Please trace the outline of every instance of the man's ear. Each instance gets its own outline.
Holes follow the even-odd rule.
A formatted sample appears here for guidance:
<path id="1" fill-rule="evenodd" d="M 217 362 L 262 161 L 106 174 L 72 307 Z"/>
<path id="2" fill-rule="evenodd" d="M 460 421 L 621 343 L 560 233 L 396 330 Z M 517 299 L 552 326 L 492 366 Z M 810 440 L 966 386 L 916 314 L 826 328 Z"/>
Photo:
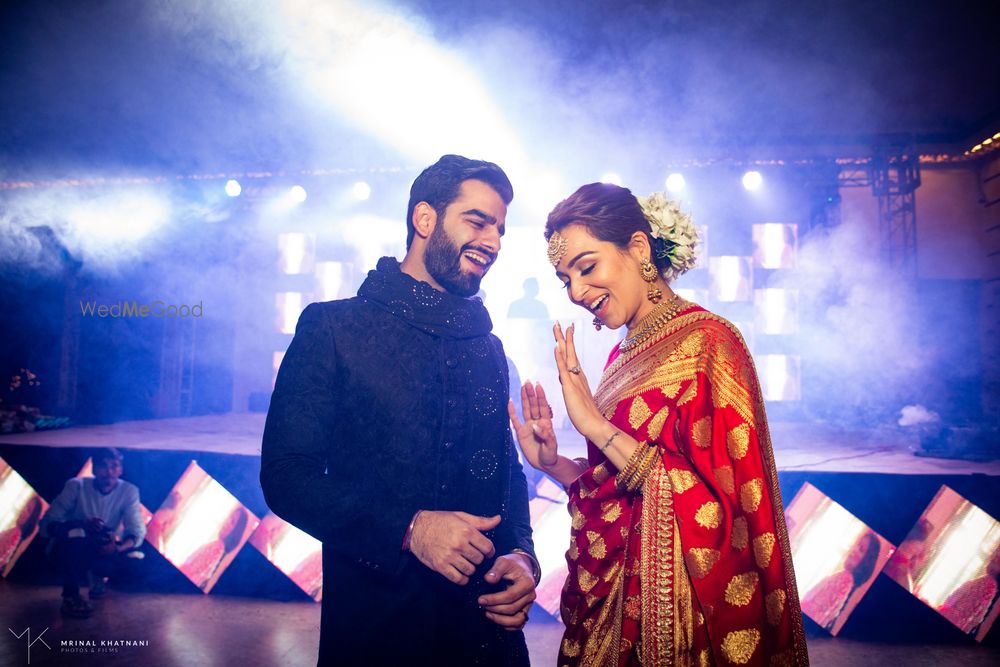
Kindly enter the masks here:
<path id="1" fill-rule="evenodd" d="M 414 207 L 412 221 L 416 235 L 426 240 L 432 234 L 437 222 L 437 213 L 433 207 L 426 202 L 420 202 Z"/>

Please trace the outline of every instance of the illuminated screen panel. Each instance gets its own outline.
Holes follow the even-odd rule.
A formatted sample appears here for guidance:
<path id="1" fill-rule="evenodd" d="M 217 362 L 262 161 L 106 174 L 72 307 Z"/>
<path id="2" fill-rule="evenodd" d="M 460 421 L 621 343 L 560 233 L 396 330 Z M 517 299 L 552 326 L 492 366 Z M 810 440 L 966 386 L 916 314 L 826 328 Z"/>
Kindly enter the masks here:
<path id="1" fill-rule="evenodd" d="M 1000 612 L 997 581 L 1000 576 L 1000 522 L 948 487 L 943 485 L 907 536 L 886 568 L 886 573 L 920 600 L 940 613 L 963 632 L 972 636 L 978 641 L 982 641 Z"/>
<path id="2" fill-rule="evenodd" d="M 222 486 L 192 461 L 148 525 L 146 540 L 204 592 L 208 593 L 259 524 L 259 520 Z"/>
<path id="3" fill-rule="evenodd" d="M 753 263 L 755 267 L 767 269 L 788 269 L 796 267 L 797 241 L 797 224 L 766 223 L 753 225 L 752 230 L 753 254 Z"/>
<path id="4" fill-rule="evenodd" d="M 321 542 L 270 512 L 262 518 L 259 526 L 250 537 L 249 542 L 274 565 L 308 595 L 318 602 L 322 599 L 322 546 Z"/>
<path id="5" fill-rule="evenodd" d="M 679 288 L 673 288 L 674 292 L 683 299 L 700 305 L 708 302 L 709 294 L 708 290 L 701 289 Z"/>
<path id="6" fill-rule="evenodd" d="M 38 532 L 39 523 L 49 506 L 41 496 L 12 468 L 0 457 L 0 567 L 3 577 L 7 577 L 21 555 L 27 548 Z"/>
<path id="7" fill-rule="evenodd" d="M 284 357 L 286 351 L 276 351 L 272 353 L 272 390 L 276 383 L 277 375 Z"/>
<path id="8" fill-rule="evenodd" d="M 763 394 L 766 401 L 793 401 L 801 399 L 800 359 L 796 356 L 784 355 L 759 355 L 755 357 L 758 369 Z"/>
<path id="9" fill-rule="evenodd" d="M 279 260 L 279 268 L 282 273 L 290 275 L 304 274 L 313 272 L 315 260 L 315 236 L 311 234 L 299 233 L 283 233 L 278 236 Z"/>
<path id="10" fill-rule="evenodd" d="M 788 506 L 785 513 L 791 544 L 793 561 L 803 612 L 833 635 L 837 634 L 894 551 L 893 545 L 872 530 L 864 523 L 811 484 L 806 483 Z"/>
<path id="11" fill-rule="evenodd" d="M 276 327 L 279 332 L 285 334 L 294 334 L 296 325 L 300 315 L 305 308 L 312 300 L 312 295 L 299 292 L 278 292 L 275 300 L 276 312 Z"/>
<path id="12" fill-rule="evenodd" d="M 779 288 L 755 289 L 754 295 L 755 329 L 763 334 L 772 335 L 782 335 L 793 334 L 798 331 L 798 291 Z"/>
<path id="13" fill-rule="evenodd" d="M 354 290 L 351 280 L 353 268 L 351 264 L 340 262 L 321 262 L 316 265 L 316 286 L 317 300 L 324 301 L 346 298 L 353 296 Z"/>
<path id="14" fill-rule="evenodd" d="M 709 248 L 709 227 L 706 225 L 697 226 L 699 236 L 696 248 L 696 265 L 692 268 L 708 268 Z"/>
<path id="15" fill-rule="evenodd" d="M 88 458 L 76 476 L 76 478 L 81 479 L 85 477 L 93 477 L 92 458 Z M 148 525 L 153 515 L 144 505 L 140 503 L 140 513 L 144 523 Z"/>
<path id="16" fill-rule="evenodd" d="M 536 590 L 536 603 L 551 615 L 557 617 L 560 613 L 560 599 L 563 586 L 568 575 L 566 556 L 570 538 L 571 518 L 567 509 L 568 497 L 560 486 L 547 477 L 543 477 L 536 486 L 536 495 L 528 502 L 535 544 L 535 550 L 543 575 Z"/>
<path id="17" fill-rule="evenodd" d="M 710 288 L 710 294 L 715 301 L 726 302 L 751 301 L 753 288 L 751 258 L 735 256 L 719 256 L 709 258 Z"/>

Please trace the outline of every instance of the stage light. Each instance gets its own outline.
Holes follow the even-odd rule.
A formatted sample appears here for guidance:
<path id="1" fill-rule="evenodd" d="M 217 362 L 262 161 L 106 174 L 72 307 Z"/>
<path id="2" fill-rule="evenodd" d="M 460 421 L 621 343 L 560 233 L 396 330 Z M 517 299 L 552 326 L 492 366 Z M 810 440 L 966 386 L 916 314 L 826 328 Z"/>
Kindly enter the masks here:
<path id="1" fill-rule="evenodd" d="M 612 184 L 619 186 L 623 185 L 622 184 L 622 179 L 618 174 L 611 172 L 603 174 L 600 180 L 601 183 Z"/>
<path id="2" fill-rule="evenodd" d="M 996 579 L 1000 566 L 1000 522 L 948 487 L 942 486 L 902 543 L 886 568 L 886 574 L 923 602 L 940 613 L 962 631 L 981 642 L 997 617 L 996 601 L 998 597 Z"/>
<path id="3" fill-rule="evenodd" d="M 271 513 L 267 513 L 248 541 L 267 559 L 308 595 L 318 602 L 322 599 L 322 544 L 316 539 Z"/>
<path id="4" fill-rule="evenodd" d="M 372 191 L 371 187 L 367 182 L 359 181 L 352 186 L 352 194 L 355 199 L 359 201 L 365 201 L 369 199 Z"/>
<path id="5" fill-rule="evenodd" d="M 235 179 L 231 179 L 226 182 L 225 187 L 225 192 L 229 197 L 234 198 L 239 196 L 242 192 L 242 188 L 239 182 Z"/>
<path id="6" fill-rule="evenodd" d="M 161 506 L 155 513 L 148 526 L 147 541 L 201 590 L 208 593 L 245 543 L 260 521 L 228 491 L 192 461 Z"/>
<path id="7" fill-rule="evenodd" d="M 135 241 L 151 233 L 165 222 L 169 215 L 169 206 L 162 197 L 152 194 L 128 193 L 130 194 L 109 194 L 83 204 L 70 211 L 67 218 L 80 236 L 103 243 L 114 242 Z"/>
<path id="8" fill-rule="evenodd" d="M 673 193 L 677 193 L 683 191 L 687 185 L 684 176 L 679 173 L 672 173 L 667 177 L 666 182 L 667 190 Z"/>
<path id="9" fill-rule="evenodd" d="M 0 457 L 0 569 L 5 578 L 37 534 L 40 520 L 49 507 L 45 500 L 15 471 Z"/>
<path id="10" fill-rule="evenodd" d="M 305 188 L 300 185 L 295 185 L 288 191 L 288 197 L 291 202 L 297 204 L 306 201 L 307 195 Z"/>
<path id="11" fill-rule="evenodd" d="M 857 604 L 866 593 L 894 550 L 893 545 L 810 483 L 805 483 L 785 511 L 802 611 L 834 636 L 838 633 Z M 768 550 L 775 549 L 774 539 L 764 543 Z M 759 547 L 758 538 L 754 539 L 755 554 Z"/>
<path id="12" fill-rule="evenodd" d="M 749 191 L 755 191 L 759 189 L 763 182 L 763 178 L 759 171 L 749 171 L 744 174 L 742 178 L 742 182 L 745 189 Z"/>
<path id="13" fill-rule="evenodd" d="M 279 256 L 279 267 L 283 274 L 294 275 L 312 272 L 314 263 L 315 249 L 315 235 L 295 232 L 279 234 L 278 238 Z"/>
<path id="14" fill-rule="evenodd" d="M 554 617 L 558 617 L 560 608 L 560 597 L 568 572 L 565 556 L 566 550 L 566 536 L 570 531 L 571 518 L 567 508 L 568 498 L 564 490 L 544 475 L 536 485 L 534 497 L 529 501 L 529 508 L 532 528 L 536 539 L 535 550 L 544 576 L 536 589 L 536 603 Z"/>
<path id="15" fill-rule="evenodd" d="M 717 256 L 709 258 L 710 288 L 713 298 L 721 302 L 749 301 L 752 297 L 752 275 L 751 258 L 735 256 Z"/>

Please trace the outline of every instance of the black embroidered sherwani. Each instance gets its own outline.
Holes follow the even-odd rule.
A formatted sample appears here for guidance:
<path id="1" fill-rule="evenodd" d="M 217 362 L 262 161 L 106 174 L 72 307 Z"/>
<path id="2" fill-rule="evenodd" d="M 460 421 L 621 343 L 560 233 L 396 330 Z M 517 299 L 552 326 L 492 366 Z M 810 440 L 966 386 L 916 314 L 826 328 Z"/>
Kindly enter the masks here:
<path id="1" fill-rule="evenodd" d="M 312 304 L 303 312 L 278 374 L 263 436 L 261 481 L 267 502 L 275 513 L 323 542 L 324 584 L 319 662 L 323 665 L 528 665 L 523 633 L 506 631 L 486 618 L 475 599 L 487 589 L 482 577 L 491 563 L 484 563 L 465 587 L 453 584 L 401 549 L 406 529 L 417 510 L 459 510 L 483 516 L 502 515 L 500 527 L 487 534 L 501 556 L 518 547 L 533 554 L 525 478 L 517 458 L 507 418 L 508 372 L 500 340 L 489 333 L 493 325 L 481 302 L 441 292 L 401 272 L 395 258 L 382 258 L 352 299 Z"/>

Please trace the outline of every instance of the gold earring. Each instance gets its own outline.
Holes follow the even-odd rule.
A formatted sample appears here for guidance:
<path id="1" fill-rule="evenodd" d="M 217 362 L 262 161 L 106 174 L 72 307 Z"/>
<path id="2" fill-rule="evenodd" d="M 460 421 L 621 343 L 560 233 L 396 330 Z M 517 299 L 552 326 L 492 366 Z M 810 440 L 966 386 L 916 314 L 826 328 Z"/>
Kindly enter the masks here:
<path id="1" fill-rule="evenodd" d="M 659 272 L 654 264 L 647 259 L 643 259 L 640 266 L 640 274 L 643 280 L 649 284 L 647 292 L 647 298 L 654 304 L 658 303 L 662 298 L 662 291 L 655 286 L 655 281 L 659 276 Z"/>
<path id="2" fill-rule="evenodd" d="M 597 331 L 601 331 L 602 329 L 603 322 L 599 318 L 595 316 L 592 321 L 593 325 Z"/>

